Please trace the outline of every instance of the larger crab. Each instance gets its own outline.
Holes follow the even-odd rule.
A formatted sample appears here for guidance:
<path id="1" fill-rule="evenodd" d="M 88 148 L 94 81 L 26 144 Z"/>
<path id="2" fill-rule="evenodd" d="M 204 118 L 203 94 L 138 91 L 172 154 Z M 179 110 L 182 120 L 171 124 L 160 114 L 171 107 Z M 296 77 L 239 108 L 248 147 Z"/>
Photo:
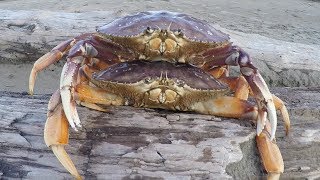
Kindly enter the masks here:
<path id="1" fill-rule="evenodd" d="M 73 163 L 64 149 L 64 145 L 68 143 L 68 129 L 69 125 L 76 131 L 81 125 L 76 108 L 76 103 L 96 110 L 105 111 L 106 109 L 100 105 L 129 105 L 140 107 L 160 108 L 184 111 L 194 111 L 200 113 L 235 118 L 255 119 L 257 123 L 257 144 L 264 167 L 268 173 L 283 173 L 283 161 L 278 147 L 274 141 L 277 123 L 276 110 L 280 110 L 288 132 L 290 124 L 288 113 L 282 101 L 271 93 L 262 77 L 246 52 L 229 41 L 229 36 L 215 29 L 206 23 L 184 14 L 161 11 L 153 12 L 143 12 L 138 14 L 117 19 L 110 23 L 97 29 L 97 32 L 84 34 L 63 42 L 36 61 L 30 75 L 29 88 L 32 95 L 37 73 L 67 54 L 67 61 L 63 68 L 60 81 L 60 87 L 51 97 L 48 107 L 48 116 L 44 132 L 45 142 L 52 150 L 64 167 L 76 178 L 81 178 Z M 229 77 L 229 66 L 239 66 L 241 74 L 237 77 Z M 247 100 L 250 95 L 256 99 L 256 105 L 252 105 Z"/>

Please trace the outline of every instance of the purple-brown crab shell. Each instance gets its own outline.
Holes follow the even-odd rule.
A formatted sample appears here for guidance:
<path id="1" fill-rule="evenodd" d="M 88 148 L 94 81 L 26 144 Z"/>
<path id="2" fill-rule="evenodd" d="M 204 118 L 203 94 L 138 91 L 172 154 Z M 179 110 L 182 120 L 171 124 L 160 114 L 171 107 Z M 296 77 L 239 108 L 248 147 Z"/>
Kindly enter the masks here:
<path id="1" fill-rule="evenodd" d="M 93 79 L 102 82 L 112 82 L 124 84 L 131 84 L 149 79 L 154 79 L 166 76 L 170 79 L 173 79 L 177 82 L 183 82 L 193 89 L 202 90 L 216 90 L 227 89 L 226 85 L 221 83 L 214 78 L 210 75 L 201 69 L 195 67 L 188 64 L 180 63 L 174 64 L 164 61 L 151 61 L 153 62 L 138 60 L 137 61 L 125 62 L 117 64 L 111 66 L 107 69 L 93 75 Z"/>
<path id="2" fill-rule="evenodd" d="M 96 29 L 98 32 L 113 36 L 118 36 L 122 37 L 131 36 L 137 36 L 144 32 L 147 28 L 156 29 L 167 30 L 169 29 L 173 32 L 180 30 L 184 34 L 185 38 L 195 41 L 208 42 L 213 42 L 215 43 L 220 42 L 224 42 L 229 40 L 229 36 L 226 34 L 214 28 L 207 23 L 198 19 L 189 16 L 185 14 L 169 12 L 165 11 L 150 11 L 146 12 L 142 12 L 135 15 L 123 17 L 115 20 L 110 23 Z"/>

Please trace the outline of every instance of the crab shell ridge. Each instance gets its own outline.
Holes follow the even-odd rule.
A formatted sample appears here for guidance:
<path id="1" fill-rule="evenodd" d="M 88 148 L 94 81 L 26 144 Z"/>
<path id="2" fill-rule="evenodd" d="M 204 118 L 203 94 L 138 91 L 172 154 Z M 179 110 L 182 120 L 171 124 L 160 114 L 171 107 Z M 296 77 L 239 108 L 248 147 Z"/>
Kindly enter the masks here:
<path id="1" fill-rule="evenodd" d="M 146 29 L 157 30 L 155 29 L 164 30 L 170 30 L 173 32 L 182 32 L 185 38 L 195 41 L 219 43 L 220 42 L 224 42 L 229 40 L 229 35 L 226 34 L 212 27 L 207 23 L 203 21 L 189 16 L 185 14 L 163 11 L 150 11 L 146 12 L 142 12 L 135 15 L 123 17 L 115 20 L 110 23 L 96 29 L 98 32 L 113 36 L 125 37 L 127 36 L 131 37 L 141 35 Z"/>

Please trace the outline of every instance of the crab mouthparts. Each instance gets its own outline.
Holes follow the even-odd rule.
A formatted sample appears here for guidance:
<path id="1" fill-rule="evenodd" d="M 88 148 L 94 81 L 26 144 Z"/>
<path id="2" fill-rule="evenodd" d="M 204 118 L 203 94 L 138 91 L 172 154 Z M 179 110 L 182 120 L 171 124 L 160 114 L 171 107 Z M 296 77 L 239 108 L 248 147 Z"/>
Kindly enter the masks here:
<path id="1" fill-rule="evenodd" d="M 163 37 L 158 37 L 151 39 L 149 42 L 149 46 L 151 51 L 160 51 L 158 52 L 162 55 L 166 52 L 170 52 L 172 53 L 176 51 L 178 46 L 177 42 L 174 40 L 169 38 Z"/>
<path id="2" fill-rule="evenodd" d="M 149 100 L 160 104 L 171 103 L 175 101 L 178 95 L 176 92 L 170 89 L 164 88 L 156 88 L 147 92 L 147 93 Z"/>

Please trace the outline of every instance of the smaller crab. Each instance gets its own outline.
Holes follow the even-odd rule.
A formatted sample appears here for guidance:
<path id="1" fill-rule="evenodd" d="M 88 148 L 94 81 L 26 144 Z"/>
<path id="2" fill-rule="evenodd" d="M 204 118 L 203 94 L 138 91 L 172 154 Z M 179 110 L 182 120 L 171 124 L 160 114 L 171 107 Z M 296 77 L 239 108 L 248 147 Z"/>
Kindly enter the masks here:
<path id="1" fill-rule="evenodd" d="M 102 105 L 128 105 L 139 107 L 159 108 L 183 111 L 192 111 L 200 113 L 235 118 L 255 119 L 257 123 L 257 144 L 264 167 L 268 173 L 283 173 L 284 166 L 280 151 L 274 140 L 277 123 L 276 110 L 280 110 L 288 133 L 290 125 L 288 112 L 282 101 L 271 93 L 257 68 L 252 64 L 250 56 L 239 47 L 233 45 L 229 40 L 229 36 L 215 29 L 204 22 L 184 14 L 161 11 L 145 12 L 117 19 L 106 25 L 98 28 L 98 32 L 84 34 L 62 43 L 36 61 L 31 72 L 29 83 L 30 94 L 33 94 L 33 89 L 37 73 L 46 67 L 62 58 L 67 53 L 67 62 L 64 66 L 61 74 L 60 87 L 51 97 L 48 107 L 49 111 L 44 133 L 46 143 L 52 150 L 64 167 L 76 178 L 81 178 L 69 156 L 63 146 L 68 143 L 68 128 L 69 124 L 74 130 L 81 126 L 76 107 L 76 103 L 100 111 L 107 111 Z M 239 77 L 229 77 L 229 66 L 239 66 L 241 74 Z M 247 100 L 250 95 L 256 99 L 256 105 L 252 105 Z"/>

